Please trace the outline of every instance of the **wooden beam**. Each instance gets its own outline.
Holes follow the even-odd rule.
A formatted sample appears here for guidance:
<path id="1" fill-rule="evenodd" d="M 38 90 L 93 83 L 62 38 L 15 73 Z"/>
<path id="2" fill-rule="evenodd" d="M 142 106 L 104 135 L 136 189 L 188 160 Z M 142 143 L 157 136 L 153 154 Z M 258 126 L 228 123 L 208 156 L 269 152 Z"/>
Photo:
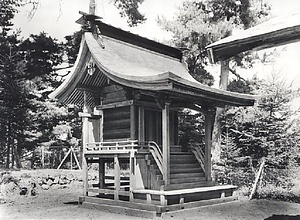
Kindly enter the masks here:
<path id="1" fill-rule="evenodd" d="M 105 163 L 104 159 L 100 159 L 99 162 L 99 188 L 102 189 L 104 188 L 105 184 Z"/>
<path id="2" fill-rule="evenodd" d="M 259 170 L 256 176 L 255 183 L 254 181 L 253 187 L 251 193 L 249 197 L 249 199 L 250 201 L 253 197 L 257 189 L 257 185 L 261 175 L 262 174 L 265 163 L 265 158 L 262 158 L 262 162 L 260 166 Z"/>
<path id="3" fill-rule="evenodd" d="M 211 181 L 212 177 L 211 176 L 212 166 L 211 161 L 211 157 L 212 139 L 212 133 L 214 121 L 215 113 L 215 109 L 211 109 L 209 112 L 209 109 L 205 115 L 205 164 L 204 162 L 205 170 L 206 181 Z"/>
<path id="4" fill-rule="evenodd" d="M 115 193 L 115 190 L 110 189 L 106 189 L 92 188 L 88 188 L 88 192 L 91 192 L 101 194 L 109 194 L 111 195 Z M 118 195 L 125 196 L 129 196 L 129 192 L 127 191 L 120 191 L 119 190 Z M 94 198 L 92 197 L 85 197 L 88 198 Z M 95 198 L 98 199 L 100 198 Z M 120 201 L 119 199 L 118 201 Z"/>
<path id="5" fill-rule="evenodd" d="M 169 107 L 170 109 L 170 103 L 168 102 L 166 102 L 164 106 L 164 109 L 162 109 L 162 136 L 163 156 L 163 178 L 165 185 L 166 186 L 170 184 L 170 112 Z"/>
<path id="6" fill-rule="evenodd" d="M 111 109 L 119 107 L 130 106 L 133 104 L 133 100 L 128 100 L 126 101 L 122 101 L 114 103 L 108 104 L 100 105 L 96 107 L 98 110 L 103 109 Z"/>

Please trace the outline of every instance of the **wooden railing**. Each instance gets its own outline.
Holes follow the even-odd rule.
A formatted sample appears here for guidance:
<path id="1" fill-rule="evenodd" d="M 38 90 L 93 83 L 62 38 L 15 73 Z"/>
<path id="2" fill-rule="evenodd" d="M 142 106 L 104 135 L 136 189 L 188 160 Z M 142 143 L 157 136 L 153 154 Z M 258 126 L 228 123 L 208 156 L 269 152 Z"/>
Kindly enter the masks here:
<path id="1" fill-rule="evenodd" d="M 127 153 L 131 151 L 137 151 L 137 150 L 139 147 L 138 142 L 135 140 L 124 140 L 126 141 L 107 142 L 102 142 L 88 143 L 85 148 L 84 151 L 84 153 L 91 154 L 103 154 L 122 153 Z"/>
<path id="2" fill-rule="evenodd" d="M 153 141 L 143 142 L 139 142 L 136 140 L 124 140 L 126 141 L 106 142 L 102 142 L 88 143 L 84 149 L 84 153 L 87 154 L 99 154 L 128 153 L 133 151 L 138 152 L 146 152 L 150 152 L 154 159 L 161 173 L 163 173 L 163 167 L 162 169 L 163 159 L 162 152 L 159 146 Z"/>
<path id="3" fill-rule="evenodd" d="M 194 154 L 201 167 L 204 172 L 205 172 L 205 167 L 204 163 L 205 165 L 204 153 L 200 147 L 199 146 L 195 146 L 191 145 L 192 146 L 189 146 L 191 150 Z"/>
<path id="4" fill-rule="evenodd" d="M 149 150 L 151 153 L 161 173 L 162 175 L 163 173 L 163 156 L 162 152 L 160 148 L 156 143 L 157 142 L 151 141 L 149 141 L 148 144 Z"/>

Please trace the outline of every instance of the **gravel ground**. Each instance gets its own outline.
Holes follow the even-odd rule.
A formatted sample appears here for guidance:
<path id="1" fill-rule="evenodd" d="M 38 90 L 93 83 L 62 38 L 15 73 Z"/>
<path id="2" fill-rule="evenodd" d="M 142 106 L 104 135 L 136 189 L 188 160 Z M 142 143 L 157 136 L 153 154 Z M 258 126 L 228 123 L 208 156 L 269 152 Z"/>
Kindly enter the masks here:
<path id="1" fill-rule="evenodd" d="M 142 219 L 139 218 L 94 210 L 82 208 L 77 205 L 79 195 L 82 193 L 82 182 L 76 178 L 72 178 L 75 180 L 63 185 L 51 185 L 47 190 L 37 187 L 36 191 L 36 195 L 32 196 L 29 192 L 25 195 L 20 195 L 20 190 L 15 188 L 14 190 L 7 190 L 3 193 L 5 187 L 1 186 L 1 190 L 2 194 L 0 198 L 0 219 L 3 220 L 19 219 L 17 220 L 30 219 L 65 219 L 79 219 L 83 220 L 87 219 L 91 220 L 96 219 L 104 220 L 125 219 Z M 240 198 L 238 201 L 210 206 L 179 211 L 165 214 L 162 219 L 183 219 L 190 220 L 194 219 L 217 220 L 233 220 L 237 219 L 252 220 L 256 219 L 277 220 L 300 220 L 300 204 L 276 201 L 264 200 L 252 200 L 250 201 L 245 198 Z M 20 171 L 11 174 L 21 180 L 23 175 L 27 180 L 19 182 L 28 182 L 28 178 L 37 178 L 37 175 L 41 176 L 41 172 L 48 172 L 45 176 L 50 175 L 54 176 L 58 174 L 50 173 L 58 171 Z M 21 174 L 27 172 L 28 175 Z"/>

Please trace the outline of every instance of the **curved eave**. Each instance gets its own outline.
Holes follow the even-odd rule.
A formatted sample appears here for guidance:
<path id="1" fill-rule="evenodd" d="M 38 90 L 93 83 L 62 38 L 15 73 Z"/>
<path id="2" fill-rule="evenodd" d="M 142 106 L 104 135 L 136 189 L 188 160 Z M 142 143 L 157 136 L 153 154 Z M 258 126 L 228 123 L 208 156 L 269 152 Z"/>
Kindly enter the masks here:
<path id="1" fill-rule="evenodd" d="M 211 44 L 206 47 L 210 58 L 211 62 L 215 62 L 225 60 L 238 54 L 245 51 L 252 50 L 259 50 L 287 44 L 299 41 L 300 39 L 300 13 L 295 13 L 287 16 L 281 17 L 276 17 L 258 25 L 240 32 Z"/>
<path id="2" fill-rule="evenodd" d="M 63 82 L 56 90 L 49 94 L 50 99 L 51 98 L 56 99 L 60 102 L 65 103 L 65 102 L 71 94 L 75 92 L 76 94 L 76 88 L 84 73 L 86 65 L 85 62 L 89 55 L 89 50 L 85 41 L 84 35 L 83 35 L 78 55 L 74 65 L 74 69 L 69 74 Z"/>
<path id="3" fill-rule="evenodd" d="M 178 83 L 179 82 L 174 82 L 172 92 L 177 93 L 175 92 L 182 94 L 192 97 L 200 103 L 205 103 L 218 107 L 223 107 L 227 105 L 234 106 L 252 106 L 258 98 L 258 96 L 244 94 L 232 92 L 227 91 L 213 88 L 204 86 L 204 84 L 202 87 Z"/>
<path id="4" fill-rule="evenodd" d="M 126 76 L 116 72 L 102 65 L 100 57 L 101 49 L 99 45 L 94 38 L 88 38 L 88 44 L 91 51 L 92 56 L 96 62 L 97 66 L 107 77 L 116 82 L 122 85 L 133 88 L 154 91 L 166 91 L 178 93 L 182 93 L 196 98 L 203 99 L 218 103 L 218 106 L 230 105 L 239 106 L 249 106 L 253 105 L 257 97 L 250 95 L 235 93 L 214 88 L 201 84 L 194 80 L 187 80 L 179 76 L 174 73 L 170 72 L 161 73 L 154 76 L 145 76 L 141 77 L 133 76 Z"/>
<path id="5" fill-rule="evenodd" d="M 48 96 L 55 98 L 64 103 L 83 104 L 83 93 L 78 89 L 88 76 L 86 69 L 87 63 L 91 58 L 96 65 L 99 71 L 92 74 L 107 78 L 117 83 L 127 87 L 144 90 L 154 91 L 176 95 L 182 95 L 193 98 L 193 100 L 207 101 L 218 106 L 230 105 L 243 106 L 253 105 L 256 97 L 237 93 L 234 93 L 213 88 L 200 84 L 190 76 L 179 60 L 171 60 L 175 58 L 164 57 L 159 54 L 150 54 L 148 58 L 153 58 L 157 63 L 150 63 L 131 62 L 130 59 L 124 61 L 123 65 L 128 65 L 126 71 L 122 71 L 120 67 L 116 61 L 111 62 L 115 55 L 112 51 L 103 49 L 101 39 L 97 39 L 90 33 L 85 33 L 82 39 L 79 54 L 75 63 L 74 70 L 58 88 Z M 162 72 L 164 67 L 156 69 L 159 62 L 165 64 L 161 60 L 169 62 L 166 66 L 175 72 L 167 71 Z M 92 88 L 100 88 L 104 84 L 98 83 Z M 143 48 L 134 48 L 135 51 L 143 50 Z M 143 51 L 141 54 L 152 53 Z M 94 97 L 90 97 L 91 103 Z M 171 65 L 176 65 L 175 68 Z M 131 74 L 134 70 L 136 72 Z M 120 60 L 123 61 L 121 56 Z"/>

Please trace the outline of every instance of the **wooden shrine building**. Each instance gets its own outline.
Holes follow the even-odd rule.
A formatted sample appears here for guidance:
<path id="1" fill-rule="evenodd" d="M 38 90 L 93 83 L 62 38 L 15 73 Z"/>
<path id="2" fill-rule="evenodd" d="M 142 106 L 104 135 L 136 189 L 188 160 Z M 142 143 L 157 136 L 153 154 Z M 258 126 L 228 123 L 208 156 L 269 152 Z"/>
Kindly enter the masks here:
<path id="1" fill-rule="evenodd" d="M 90 24 L 83 35 L 79 53 L 73 71 L 57 90 L 50 95 L 63 103 L 80 105 L 84 108 L 80 115 L 82 122 L 82 133 L 84 192 L 80 199 L 83 206 L 100 207 L 105 210 L 110 208 L 127 213 L 131 210 L 140 210 L 144 216 L 155 216 L 165 212 L 207 204 L 229 201 L 236 199 L 233 193 L 235 186 L 229 185 L 215 185 L 211 176 L 211 139 L 216 107 L 233 106 L 252 106 L 255 100 L 253 96 L 220 90 L 203 85 L 196 81 L 188 72 L 182 59 L 182 51 L 119 29 L 97 20 L 97 16 L 83 13 L 83 22 Z M 205 144 L 184 149 L 179 146 L 178 133 L 178 109 L 188 108 L 205 114 Z M 96 183 L 88 180 L 88 165 L 94 163 L 99 167 L 99 177 Z M 107 165 L 113 165 L 113 176 L 108 175 L 105 171 Z M 121 168 L 126 169 L 125 175 L 121 175 Z"/>

